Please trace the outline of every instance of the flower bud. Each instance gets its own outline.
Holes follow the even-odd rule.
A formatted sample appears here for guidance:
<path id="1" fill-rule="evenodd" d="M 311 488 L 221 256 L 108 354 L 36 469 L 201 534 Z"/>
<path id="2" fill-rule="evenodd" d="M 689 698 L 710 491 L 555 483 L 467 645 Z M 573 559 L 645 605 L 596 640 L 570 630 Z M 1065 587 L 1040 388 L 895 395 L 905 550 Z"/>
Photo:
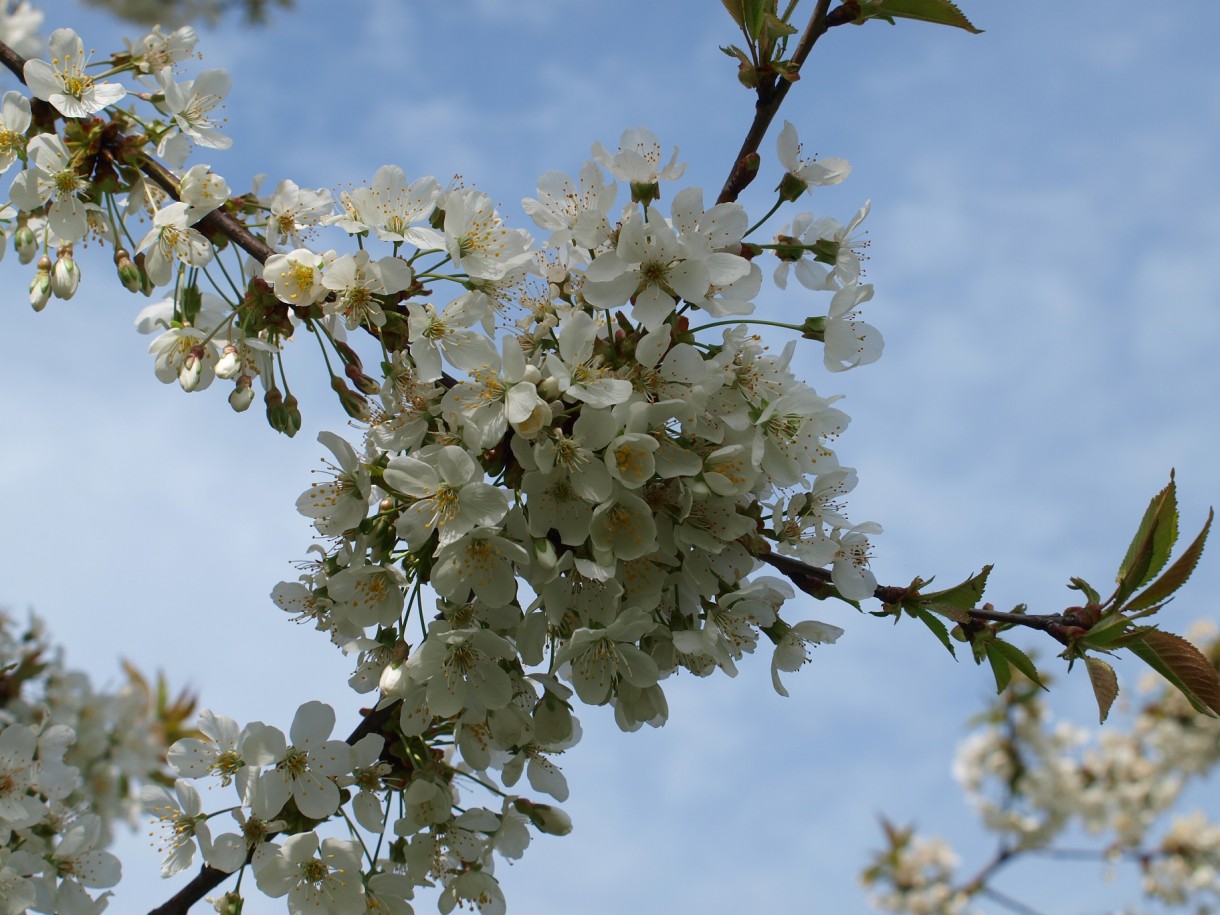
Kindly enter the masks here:
<path id="1" fill-rule="evenodd" d="M 179 371 L 178 379 L 181 387 L 186 392 L 192 392 L 198 388 L 202 378 L 204 364 L 205 350 L 203 344 L 192 347 Z"/>
<path id="2" fill-rule="evenodd" d="M 46 305 L 51 295 L 51 275 L 52 265 L 48 256 L 43 255 L 38 264 L 37 271 L 29 289 L 29 302 L 36 312 L 40 312 Z"/>
<path id="3" fill-rule="evenodd" d="M 512 805 L 521 813 L 530 819 L 534 826 L 544 833 L 561 836 L 569 834 L 572 828 L 571 818 L 561 809 L 552 805 L 535 803 L 523 798 L 515 798 Z"/>
<path id="4" fill-rule="evenodd" d="M 337 376 L 332 376 L 331 386 L 339 398 L 342 407 L 349 416 L 361 422 L 367 422 L 371 417 L 371 409 L 366 398 L 348 388 L 342 379 Z"/>
<path id="5" fill-rule="evenodd" d="M 240 413 L 248 409 L 254 400 L 251 378 L 242 376 L 229 396 L 228 401 L 233 410 Z"/>
<path id="6" fill-rule="evenodd" d="M 57 259 L 54 266 L 51 278 L 51 285 L 52 291 L 55 296 L 65 300 L 71 299 L 79 287 L 81 275 L 79 268 L 73 258 L 72 245 L 66 245 L 59 248 Z"/>
<path id="7" fill-rule="evenodd" d="M 37 254 L 38 247 L 37 240 L 33 232 L 28 226 L 23 224 L 14 232 L 14 244 L 20 264 L 29 264 Z"/>
<path id="8" fill-rule="evenodd" d="M 288 435 L 289 418 L 283 395 L 279 388 L 273 387 L 264 394 L 264 401 L 268 424 L 276 431 Z"/>
<path id="9" fill-rule="evenodd" d="M 380 393 L 380 386 L 377 381 L 363 373 L 358 365 L 349 363 L 345 368 L 345 374 L 351 381 L 356 388 L 363 394 L 372 396 Z"/>
<path id="10" fill-rule="evenodd" d="M 290 437 L 293 437 L 300 429 L 302 425 L 302 417 L 299 407 L 299 402 L 294 395 L 290 394 L 284 400 L 284 407 L 287 412 L 287 427 L 284 432 Z"/>
<path id="11" fill-rule="evenodd" d="M 223 352 L 214 369 L 216 375 L 222 379 L 229 380 L 236 378 L 242 370 L 242 363 L 237 346 L 231 343 L 225 346 Z"/>
<path id="12" fill-rule="evenodd" d="M 114 260 L 119 278 L 123 286 L 131 292 L 139 292 L 143 290 L 144 283 L 139 269 L 132 260 L 129 252 L 125 248 L 120 248 L 115 251 Z"/>
<path id="13" fill-rule="evenodd" d="M 391 664 L 384 668 L 379 678 L 379 688 L 384 696 L 399 698 L 405 695 L 410 681 L 406 671 L 405 665 L 397 664 Z"/>

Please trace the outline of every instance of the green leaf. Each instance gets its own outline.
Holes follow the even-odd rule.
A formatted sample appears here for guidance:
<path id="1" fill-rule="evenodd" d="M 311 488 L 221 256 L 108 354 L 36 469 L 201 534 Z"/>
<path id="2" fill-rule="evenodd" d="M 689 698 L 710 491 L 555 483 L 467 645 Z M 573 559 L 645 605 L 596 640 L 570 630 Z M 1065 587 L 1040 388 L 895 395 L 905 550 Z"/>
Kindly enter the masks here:
<path id="1" fill-rule="evenodd" d="M 1171 472 L 1170 483 L 1152 499 L 1122 562 L 1116 578 L 1118 586 L 1114 600 L 1116 606 L 1120 606 L 1133 593 L 1157 574 L 1168 560 L 1177 536 L 1176 486 Z"/>
<path id="2" fill-rule="evenodd" d="M 741 0 L 741 6 L 743 19 L 742 24 L 744 29 L 751 39 L 757 41 L 761 33 L 767 10 L 767 0 Z"/>
<path id="3" fill-rule="evenodd" d="M 997 694 L 1002 693 L 1011 681 L 1011 664 L 996 647 L 1000 642 L 988 642 L 985 647 L 987 659 L 990 663 L 997 684 Z"/>
<path id="4" fill-rule="evenodd" d="M 1075 577 L 1071 577 L 1068 588 L 1080 591 L 1087 597 L 1089 603 L 1100 605 L 1102 601 L 1099 594 L 1094 588 L 1081 578 Z"/>
<path id="5" fill-rule="evenodd" d="M 1152 628 L 1125 646 L 1165 678 L 1180 691 L 1196 710 L 1212 717 L 1220 717 L 1220 682 L 1215 669 L 1205 656 L 1189 642 L 1179 636 Z"/>
<path id="6" fill-rule="evenodd" d="M 988 644 L 989 656 L 993 651 L 1006 659 L 1012 666 L 1017 668 L 1023 675 L 1033 683 L 1046 690 L 1036 667 L 1030 658 L 1022 651 L 1014 645 L 999 639 Z"/>
<path id="7" fill-rule="evenodd" d="M 1195 568 L 1202 553 L 1210 527 L 1214 517 L 1214 510 L 1209 510 L 1209 515 L 1204 527 L 1194 540 L 1165 573 L 1129 603 L 1124 609 L 1129 612 L 1133 612 L 1146 609 L 1166 600 L 1189 579 Z"/>
<path id="8" fill-rule="evenodd" d="M 960 28 L 979 35 L 983 30 L 977 29 L 955 4 L 949 0 L 882 0 L 864 14 L 869 17 L 882 18 L 892 22 L 892 18 L 903 18 Z"/>
<path id="9" fill-rule="evenodd" d="M 722 0 L 722 4 L 739 28 L 744 28 L 742 16 L 742 5 L 741 0 Z"/>
<path id="10" fill-rule="evenodd" d="M 916 607 L 913 612 L 936 636 L 955 659 L 956 653 L 946 627 L 937 616 L 920 607 Z"/>
<path id="11" fill-rule="evenodd" d="M 942 591 L 919 595 L 917 599 L 918 605 L 961 623 L 969 622 L 969 617 L 965 612 L 976 607 L 985 590 L 986 581 L 993 566 L 987 565 L 976 575 L 957 585 Z"/>
<path id="12" fill-rule="evenodd" d="M 773 42 L 779 39 L 791 36 L 797 32 L 796 28 L 788 23 L 780 19 L 771 13 L 767 13 L 765 17 L 765 25 L 768 37 Z"/>
<path id="13" fill-rule="evenodd" d="M 1100 722 L 1104 724 L 1114 701 L 1118 693 L 1118 683 L 1116 675 L 1112 667 L 1106 662 L 1091 656 L 1085 656 L 1085 663 L 1098 705 Z"/>
<path id="14" fill-rule="evenodd" d="M 1105 650 L 1111 647 L 1124 647 L 1124 640 L 1133 640 L 1146 631 L 1151 631 L 1153 627 L 1141 626 L 1129 629 L 1132 625 L 1132 621 L 1121 613 L 1114 613 L 1102 618 L 1080 641 L 1081 646 Z"/>

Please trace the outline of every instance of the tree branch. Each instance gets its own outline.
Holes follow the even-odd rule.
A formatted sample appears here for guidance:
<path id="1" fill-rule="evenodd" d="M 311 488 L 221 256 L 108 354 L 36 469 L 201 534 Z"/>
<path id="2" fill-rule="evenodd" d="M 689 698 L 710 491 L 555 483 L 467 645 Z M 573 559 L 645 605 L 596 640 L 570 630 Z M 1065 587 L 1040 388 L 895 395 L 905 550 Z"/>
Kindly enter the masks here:
<path id="1" fill-rule="evenodd" d="M 274 250 L 252 234 L 245 226 L 231 216 L 215 209 L 196 224 L 211 232 L 222 234 L 261 263 L 273 254 Z M 170 170 L 146 154 L 140 156 L 140 170 L 154 183 L 175 200 L 180 200 L 178 180 Z M 26 59 L 4 43 L 0 41 L 0 61 L 25 85 L 24 70 Z"/>
<path id="2" fill-rule="evenodd" d="M 772 77 L 758 85 L 755 115 L 717 201 L 722 203 L 735 201 L 757 174 L 757 167 L 753 159 L 792 83 L 787 79 Z M 794 71 L 799 72 L 817 40 L 831 27 L 853 21 L 859 14 L 858 0 L 848 0 L 829 13 L 830 0 L 818 0 L 817 5 L 791 59 Z"/>

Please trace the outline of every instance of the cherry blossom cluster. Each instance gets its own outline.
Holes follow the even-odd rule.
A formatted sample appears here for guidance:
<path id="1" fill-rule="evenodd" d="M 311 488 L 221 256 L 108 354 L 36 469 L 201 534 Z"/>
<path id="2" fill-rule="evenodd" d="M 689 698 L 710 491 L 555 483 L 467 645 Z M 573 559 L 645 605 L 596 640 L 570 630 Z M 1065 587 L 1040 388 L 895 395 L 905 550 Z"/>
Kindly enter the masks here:
<path id="1" fill-rule="evenodd" d="M 145 808 L 166 825 L 166 876 L 186 868 L 198 847 L 205 862 L 226 872 L 252 867 L 260 890 L 288 898 L 289 911 L 347 911 L 360 903 L 405 912 L 414 885 L 441 884 L 441 911 L 468 901 L 487 913 L 504 909 L 491 855 L 518 857 L 528 841 L 527 825 L 558 834 L 570 828 L 563 812 L 509 792 L 519 779 L 563 802 L 568 786 L 553 759 L 580 739 L 574 702 L 608 706 L 625 731 L 666 722 L 665 678 L 727 673 L 765 637 L 771 644 L 774 687 L 842 630 L 817 620 L 786 621 L 779 612 L 795 592 L 785 580 L 753 574 L 773 550 L 831 571 L 829 594 L 860 602 L 877 588 L 867 560 L 876 523 L 852 524 L 841 501 L 857 481 L 833 451 L 849 417 L 797 375 L 798 345 L 819 345 L 831 373 L 877 360 L 882 337 L 858 315 L 874 290 L 862 280 L 864 206 L 847 224 L 801 212 L 768 239 L 737 202 L 708 203 L 699 187 L 661 191 L 686 169 L 646 128 L 625 131 L 615 151 L 598 142 L 576 178 L 551 171 L 522 205 L 547 241 L 511 226 L 486 192 L 384 165 L 364 185 L 333 193 L 284 181 L 237 196 L 209 164 L 185 166 L 193 148 L 227 149 L 219 109 L 231 82 L 224 71 L 178 72 L 197 44 L 194 30 L 155 31 L 94 66 L 75 31 L 60 28 L 22 71 L 29 92 L 8 91 L 0 107 L 0 171 L 15 170 L 5 228 L 22 263 L 36 263 L 29 298 L 35 310 L 76 295 L 83 277 L 72 247 L 88 238 L 111 248 L 119 281 L 133 293 L 160 294 L 135 319 L 150 342 L 155 377 L 193 393 L 224 382 L 232 408 L 246 412 L 260 391 L 270 425 L 291 436 L 301 427 L 300 406 L 290 389 L 285 344 L 305 334 L 316 338 L 333 391 L 362 434 L 357 443 L 323 432 L 332 461 L 296 503 L 324 539 L 301 578 L 275 587 L 273 600 L 357 659 L 352 689 L 374 694 L 381 728 L 350 743 L 330 738 L 335 712 L 317 702 L 303 705 L 289 733 L 208 713 L 199 722 L 204 736 L 177 742 L 169 758 L 182 779 L 144 792 Z M 793 126 L 785 123 L 777 144 L 777 210 L 849 175 L 846 161 L 806 157 Z M 774 281 L 826 294 L 825 310 L 789 324 L 755 314 L 769 257 Z M 193 780 L 206 777 L 235 790 L 232 805 L 205 812 Z M 499 798 L 493 808 L 465 806 L 457 788 L 462 780 Z M 347 838 L 317 831 L 330 820 L 347 822 Z M 765 325 L 789 339 L 774 345 L 759 334 Z M 241 904 L 231 895 L 216 902 L 221 912 Z M 226 832 L 214 820 L 232 811 L 234 822 Z"/>
<path id="2" fill-rule="evenodd" d="M 410 913 L 415 886 L 442 885 L 441 911 L 472 902 L 488 912 L 505 911 L 505 902 L 494 877 L 493 851 L 506 858 L 519 858 L 530 841 L 528 824 L 558 835 L 567 832 L 571 825 L 559 810 L 505 793 L 496 809 L 462 805 L 456 774 L 477 785 L 479 780 L 469 769 L 457 770 L 422 741 L 409 739 L 389 746 L 380 734 L 367 734 L 351 744 L 331 737 L 336 713 L 321 702 L 308 702 L 298 710 L 288 735 L 257 721 L 240 728 L 234 720 L 204 710 L 199 719 L 201 737 L 180 739 L 169 751 L 169 762 L 181 776 L 171 792 L 159 786 L 143 790 L 144 808 L 162 823 L 167 843 L 162 875 L 171 876 L 192 863 L 197 846 L 207 864 L 230 873 L 250 864 L 259 890 L 272 897 L 286 897 L 290 911 Z M 196 780 L 234 791 L 231 806 L 205 814 Z M 347 821 L 351 837 L 320 836 L 316 827 L 335 816 Z M 241 897 L 232 892 L 216 900 L 218 911 L 227 912 Z M 211 821 L 222 815 L 228 831 Z"/>
<path id="3" fill-rule="evenodd" d="M 1054 852 L 1055 844 L 1072 825 L 1106 840 L 1095 856 L 1099 862 L 1133 861 L 1140 867 L 1146 897 L 1173 905 L 1209 906 L 1220 901 L 1220 827 L 1197 809 L 1165 819 L 1181 802 L 1185 788 L 1210 774 L 1220 761 L 1220 722 L 1197 715 L 1182 694 L 1158 679 L 1149 683 L 1128 728 L 1089 734 L 1081 728 L 1054 721 L 1037 691 L 1031 687 L 1004 694 L 981 726 L 960 745 L 953 770 L 987 831 L 995 835 L 1002 852 L 973 879 L 955 874 L 961 857 L 943 840 L 889 827 L 889 847 L 879 854 L 864 879 L 878 888 L 872 904 L 885 911 L 910 913 L 967 911 L 972 897 L 986 888 L 989 873 L 1028 852 Z M 1191 638 L 1204 644 L 1214 665 L 1220 660 L 1220 645 L 1212 625 L 1197 627 Z"/>
<path id="4" fill-rule="evenodd" d="M 163 776 L 167 737 L 166 715 L 159 715 L 147 685 L 134 678 L 114 693 L 95 692 L 84 673 L 66 668 L 61 654 L 52 650 L 41 622 L 33 617 L 23 627 L 9 612 L 0 610 L 0 911 L 9 914 L 28 910 L 78 915 L 99 912 L 120 876 L 120 862 L 107 850 L 116 822 L 134 823 L 139 812 L 137 786 Z M 190 713 L 184 706 L 177 717 Z"/>

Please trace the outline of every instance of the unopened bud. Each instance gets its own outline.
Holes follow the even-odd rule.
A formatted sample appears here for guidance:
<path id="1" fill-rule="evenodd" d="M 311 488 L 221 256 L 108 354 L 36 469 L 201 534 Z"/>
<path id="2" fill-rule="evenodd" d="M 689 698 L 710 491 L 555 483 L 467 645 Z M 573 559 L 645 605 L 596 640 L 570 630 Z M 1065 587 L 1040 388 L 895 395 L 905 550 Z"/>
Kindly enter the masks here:
<path id="1" fill-rule="evenodd" d="M 213 903 L 216 911 L 220 915 L 242 915 L 244 904 L 244 898 L 236 891 L 229 891 Z"/>
<path id="2" fill-rule="evenodd" d="M 371 409 L 366 398 L 348 388 L 342 379 L 337 376 L 332 376 L 331 386 L 339 398 L 342 407 L 349 416 L 359 421 L 366 422 L 371 418 Z"/>
<path id="3" fill-rule="evenodd" d="M 198 388 L 202 379 L 205 355 L 205 349 L 203 345 L 196 345 L 191 349 L 183 363 L 178 376 L 179 384 L 185 392 L 192 392 Z"/>
<path id="4" fill-rule="evenodd" d="M 284 400 L 284 407 L 287 412 L 287 428 L 285 432 L 289 437 L 293 437 L 300 429 L 302 425 L 302 418 L 297 398 L 290 393 Z"/>
<path id="5" fill-rule="evenodd" d="M 384 696 L 399 698 L 405 695 L 410 682 L 404 665 L 395 665 L 391 664 L 384 668 L 379 678 L 379 688 Z"/>
<path id="6" fill-rule="evenodd" d="M 264 401 L 268 423 L 275 431 L 290 435 L 288 431 L 289 421 L 288 412 L 285 406 L 283 394 L 278 388 L 273 387 L 264 394 Z"/>
<path id="7" fill-rule="evenodd" d="M 79 268 L 73 258 L 72 245 L 66 245 L 59 248 L 57 258 L 52 272 L 51 281 L 52 292 L 55 296 L 65 300 L 71 299 L 79 287 L 81 275 Z"/>
<path id="8" fill-rule="evenodd" d="M 254 393 L 252 387 L 252 380 L 247 377 L 242 376 L 228 398 L 228 402 L 235 412 L 245 412 L 251 405 L 254 399 Z"/>
<path id="9" fill-rule="evenodd" d="M 513 806 L 521 813 L 530 819 L 534 826 L 544 833 L 561 836 L 569 834 L 572 829 L 572 823 L 570 817 L 560 808 L 546 804 L 535 803 L 522 798 L 516 798 L 513 802 Z"/>
<path id="10" fill-rule="evenodd" d="M 558 565 L 558 557 L 554 545 L 548 540 L 544 538 L 540 538 L 535 540 L 533 544 L 535 557 L 539 565 L 546 571 L 551 571 Z"/>
<path id="11" fill-rule="evenodd" d="M 114 260 L 120 281 L 125 288 L 134 293 L 142 291 L 144 284 L 140 270 L 133 261 L 129 252 L 122 247 L 115 251 Z"/>
<path id="12" fill-rule="evenodd" d="M 242 370 L 242 363 L 237 346 L 231 343 L 224 347 L 222 355 L 214 369 L 216 375 L 223 379 L 230 380 L 236 378 Z"/>
<path id="13" fill-rule="evenodd" d="M 32 230 L 26 225 L 20 225 L 14 234 L 14 246 L 21 264 L 29 264 L 37 254 L 38 247 L 37 240 Z"/>
<path id="14" fill-rule="evenodd" d="M 29 292 L 29 302 L 36 312 L 41 312 L 50 298 L 52 289 L 51 282 L 51 275 L 52 265 L 48 256 L 43 255 L 39 261 L 36 273 L 30 285 Z"/>
<path id="15" fill-rule="evenodd" d="M 380 386 L 376 380 L 362 373 L 358 365 L 352 364 L 348 364 L 345 368 L 345 374 L 359 391 L 366 395 L 376 395 L 380 393 Z"/>

